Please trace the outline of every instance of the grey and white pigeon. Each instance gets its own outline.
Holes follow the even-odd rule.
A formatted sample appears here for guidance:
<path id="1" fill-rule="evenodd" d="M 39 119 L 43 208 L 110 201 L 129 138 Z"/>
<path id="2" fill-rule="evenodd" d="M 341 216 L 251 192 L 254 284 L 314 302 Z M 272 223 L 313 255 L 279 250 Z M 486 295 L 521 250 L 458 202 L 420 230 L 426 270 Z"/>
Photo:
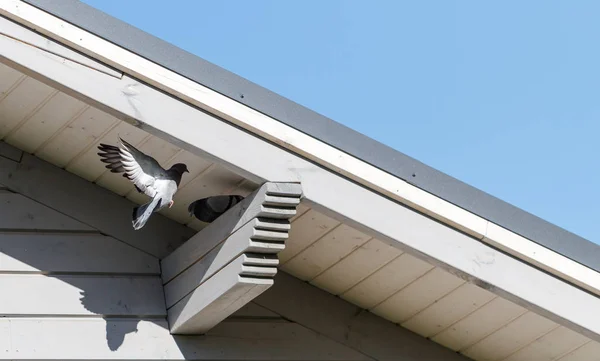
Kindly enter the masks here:
<path id="1" fill-rule="evenodd" d="M 212 196 L 197 200 L 191 203 L 188 208 L 190 216 L 194 216 L 198 219 L 203 222 L 211 223 L 242 200 L 245 198 L 239 195 L 219 195 L 217 196 Z"/>
<path id="2" fill-rule="evenodd" d="M 134 208 L 132 214 L 132 222 L 134 230 L 139 230 L 146 224 L 152 213 L 160 210 L 167 206 L 171 207 L 174 203 L 173 197 L 177 190 L 184 172 L 189 172 L 186 165 L 182 163 L 175 164 L 166 170 L 153 158 L 140 151 L 130 144 L 119 137 L 120 143 L 118 147 L 101 143 L 98 147 L 100 151 L 101 162 L 107 163 L 106 167 L 113 173 L 123 173 L 123 177 L 129 179 L 134 185 L 138 192 L 142 193 L 151 198 L 150 202 Z"/>

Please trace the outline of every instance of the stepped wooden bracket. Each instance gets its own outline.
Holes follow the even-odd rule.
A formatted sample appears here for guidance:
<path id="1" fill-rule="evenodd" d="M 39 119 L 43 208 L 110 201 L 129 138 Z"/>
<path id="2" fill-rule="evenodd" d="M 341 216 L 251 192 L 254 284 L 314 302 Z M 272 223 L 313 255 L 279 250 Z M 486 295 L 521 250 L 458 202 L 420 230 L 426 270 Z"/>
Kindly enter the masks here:
<path id="1" fill-rule="evenodd" d="M 301 185 L 297 183 L 281 183 L 267 182 L 254 192 L 214 221 L 172 253 L 161 260 L 162 278 L 171 333 L 176 334 L 203 334 L 273 285 L 279 262 L 277 254 L 284 249 L 291 227 L 290 220 L 295 214 L 302 195 Z"/>

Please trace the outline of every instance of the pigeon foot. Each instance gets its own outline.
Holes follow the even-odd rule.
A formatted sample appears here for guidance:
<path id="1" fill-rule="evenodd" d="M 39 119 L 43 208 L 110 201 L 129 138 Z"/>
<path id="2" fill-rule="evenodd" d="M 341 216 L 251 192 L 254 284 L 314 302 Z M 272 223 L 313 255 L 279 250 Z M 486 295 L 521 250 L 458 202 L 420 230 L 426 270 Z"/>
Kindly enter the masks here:
<path id="1" fill-rule="evenodd" d="M 171 208 L 173 206 L 174 202 L 172 199 L 169 204 L 169 208 Z"/>

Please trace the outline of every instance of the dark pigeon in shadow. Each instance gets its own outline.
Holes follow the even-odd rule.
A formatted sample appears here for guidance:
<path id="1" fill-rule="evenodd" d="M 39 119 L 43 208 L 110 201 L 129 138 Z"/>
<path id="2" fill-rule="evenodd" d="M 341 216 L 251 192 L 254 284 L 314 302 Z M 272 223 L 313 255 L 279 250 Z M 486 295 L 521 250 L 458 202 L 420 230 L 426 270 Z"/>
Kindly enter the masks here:
<path id="1" fill-rule="evenodd" d="M 202 222 L 211 223 L 242 200 L 245 198 L 239 195 L 219 195 L 217 196 L 211 196 L 197 200 L 191 203 L 188 208 L 190 215 L 195 217 Z"/>

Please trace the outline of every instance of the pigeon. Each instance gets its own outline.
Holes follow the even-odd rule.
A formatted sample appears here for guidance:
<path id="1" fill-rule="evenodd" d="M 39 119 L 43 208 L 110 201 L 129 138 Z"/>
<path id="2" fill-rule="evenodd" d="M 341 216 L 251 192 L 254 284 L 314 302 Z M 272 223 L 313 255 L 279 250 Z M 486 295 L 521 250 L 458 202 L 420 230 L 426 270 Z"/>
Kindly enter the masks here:
<path id="1" fill-rule="evenodd" d="M 107 163 L 106 167 L 113 173 L 123 173 L 123 177 L 129 179 L 134 185 L 138 192 L 142 193 L 151 198 L 150 202 L 134 208 L 132 214 L 132 225 L 135 230 L 141 229 L 146 223 L 152 214 L 167 206 L 171 208 L 174 203 L 173 197 L 177 190 L 183 174 L 188 171 L 186 164 L 180 163 L 175 164 L 166 170 L 153 158 L 140 151 L 124 140 L 119 137 L 119 147 L 100 143 L 98 149 L 102 152 L 98 153 L 102 162 Z"/>
<path id="2" fill-rule="evenodd" d="M 212 196 L 197 200 L 191 203 L 188 208 L 190 216 L 194 216 L 202 222 L 211 223 L 242 200 L 244 197 L 237 195 L 220 195 L 216 196 Z"/>

